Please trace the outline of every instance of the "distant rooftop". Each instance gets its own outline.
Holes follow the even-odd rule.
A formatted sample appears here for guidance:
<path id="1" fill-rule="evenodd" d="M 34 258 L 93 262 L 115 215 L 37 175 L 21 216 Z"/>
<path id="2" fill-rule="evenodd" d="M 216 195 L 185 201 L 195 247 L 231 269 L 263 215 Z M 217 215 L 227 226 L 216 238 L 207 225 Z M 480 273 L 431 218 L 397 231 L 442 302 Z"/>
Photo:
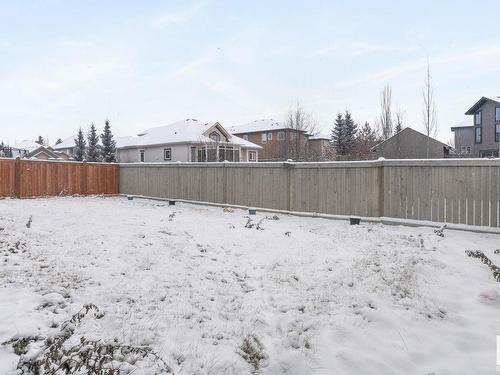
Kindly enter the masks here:
<path id="1" fill-rule="evenodd" d="M 233 134 L 238 134 L 269 131 L 285 129 L 289 129 L 290 127 L 271 118 L 267 119 L 256 120 L 252 122 L 242 125 L 237 126 L 233 126 L 229 128 L 229 132 Z"/>
<path id="2" fill-rule="evenodd" d="M 58 145 L 55 144 L 51 147 L 55 150 L 72 148 L 75 147 L 75 140 L 77 137 L 77 135 L 73 135 L 73 136 L 65 138 L 62 143 L 56 144 Z"/>
<path id="3" fill-rule="evenodd" d="M 13 146 L 15 148 L 23 150 L 26 150 L 30 152 L 35 150 L 43 146 L 33 140 L 24 140 Z"/>
<path id="4" fill-rule="evenodd" d="M 450 127 L 453 129 L 455 128 L 472 127 L 473 125 L 472 121 L 470 118 Z"/>
<path id="5" fill-rule="evenodd" d="M 195 119 L 187 119 L 166 125 L 148 129 L 134 136 L 119 137 L 116 140 L 118 148 L 122 148 L 163 144 L 176 143 L 211 143 L 214 141 L 203 134 L 213 126 L 217 125 L 227 132 L 219 122 L 209 122 L 199 121 Z M 257 148 L 261 147 L 236 136 L 229 134 L 230 138 L 230 143 L 244 147 Z"/>
<path id="6" fill-rule="evenodd" d="M 330 140 L 331 138 L 331 136 L 323 133 L 317 133 L 319 134 L 312 135 L 308 138 L 311 140 L 319 139 Z"/>
<path id="7" fill-rule="evenodd" d="M 496 95 L 491 95 L 489 96 L 484 96 L 475 103 L 465 114 L 466 115 L 473 115 L 478 109 L 480 107 L 486 102 L 488 101 L 492 101 L 496 102 L 500 104 L 500 96 Z"/>

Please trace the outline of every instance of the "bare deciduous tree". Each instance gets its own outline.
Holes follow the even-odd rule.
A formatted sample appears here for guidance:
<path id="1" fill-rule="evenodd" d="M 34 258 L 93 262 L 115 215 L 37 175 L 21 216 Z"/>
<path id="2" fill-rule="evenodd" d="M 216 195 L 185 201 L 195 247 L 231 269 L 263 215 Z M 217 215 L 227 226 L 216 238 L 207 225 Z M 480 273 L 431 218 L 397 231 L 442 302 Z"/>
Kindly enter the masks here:
<path id="1" fill-rule="evenodd" d="M 318 125 L 312 114 L 308 113 L 298 101 L 296 105 L 289 110 L 286 116 L 285 125 L 288 130 L 288 133 L 285 142 L 283 142 L 281 153 L 287 157 L 296 160 L 308 160 L 307 149 L 307 137 L 303 134 L 314 135 L 318 133 Z"/>
<path id="2" fill-rule="evenodd" d="M 429 137 L 435 137 L 437 133 L 437 113 L 433 90 L 431 74 L 430 73 L 430 64 L 427 60 L 427 72 L 423 90 L 423 118 L 425 134 Z M 427 158 L 429 155 L 429 138 L 427 141 Z"/>
<path id="3" fill-rule="evenodd" d="M 390 86 L 386 85 L 382 91 L 380 95 L 381 113 L 378 126 L 380 126 L 382 136 L 384 140 L 385 140 L 391 137 L 393 132 L 392 111 L 391 112 L 392 98 L 392 91 Z"/>
<path id="4" fill-rule="evenodd" d="M 373 158 L 372 148 L 378 143 L 379 139 L 376 129 L 374 129 L 370 126 L 368 122 L 365 123 L 358 133 L 356 142 L 355 153 L 357 159 L 365 160 Z"/>

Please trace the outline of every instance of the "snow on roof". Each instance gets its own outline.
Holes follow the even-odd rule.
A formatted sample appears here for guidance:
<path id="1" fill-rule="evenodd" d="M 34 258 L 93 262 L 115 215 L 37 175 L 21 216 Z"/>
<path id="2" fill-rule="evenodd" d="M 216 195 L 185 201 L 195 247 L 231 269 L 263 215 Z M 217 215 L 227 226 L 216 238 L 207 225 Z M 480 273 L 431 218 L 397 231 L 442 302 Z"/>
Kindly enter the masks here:
<path id="1" fill-rule="evenodd" d="M 467 119 L 451 127 L 452 129 L 455 128 L 469 127 L 473 126 L 471 119 Z"/>
<path id="2" fill-rule="evenodd" d="M 213 126 L 218 125 L 224 132 L 228 133 L 221 124 L 217 122 L 205 122 L 194 119 L 187 119 L 167 125 L 152 128 L 140 133 L 136 136 L 128 136 L 116 138 L 117 148 L 121 148 L 142 146 L 177 143 L 211 143 L 215 141 L 203 134 Z M 256 148 L 261 148 L 261 147 L 238 137 L 228 134 L 230 143 L 245 147 Z"/>
<path id="3" fill-rule="evenodd" d="M 317 140 L 322 139 L 329 140 L 332 138 L 328 135 L 323 133 L 317 133 L 319 134 L 312 135 L 308 138 L 311 140 Z"/>
<path id="4" fill-rule="evenodd" d="M 32 150 L 28 155 L 29 158 L 36 158 L 36 156 L 43 153 L 50 157 L 48 158 L 50 159 L 60 159 L 60 157 L 57 152 L 54 151 L 50 148 L 40 145 L 36 149 Z"/>
<path id="5" fill-rule="evenodd" d="M 485 98 L 493 101 L 500 102 L 500 96 L 496 95 L 488 95 L 490 96 L 485 96 Z"/>
<path id="6" fill-rule="evenodd" d="M 33 140 L 24 140 L 12 147 L 23 150 L 26 150 L 30 152 L 35 150 L 39 148 L 41 145 L 37 143 Z"/>
<path id="7" fill-rule="evenodd" d="M 249 148 L 256 148 L 261 149 L 262 147 L 251 142 L 243 139 L 234 135 L 231 135 L 231 143 L 244 147 Z"/>
<path id="8" fill-rule="evenodd" d="M 289 128 L 289 127 L 273 119 L 264 119 L 260 120 L 256 120 L 252 122 L 243 125 L 235 126 L 230 127 L 229 130 L 231 134 L 240 134 L 245 133 L 260 132 L 272 130 L 285 129 Z"/>
<path id="9" fill-rule="evenodd" d="M 64 149 L 71 148 L 75 147 L 75 140 L 77 137 L 77 135 L 74 135 L 70 137 L 64 139 L 63 142 L 56 145 L 56 144 L 51 147 L 56 150 L 60 149 Z"/>

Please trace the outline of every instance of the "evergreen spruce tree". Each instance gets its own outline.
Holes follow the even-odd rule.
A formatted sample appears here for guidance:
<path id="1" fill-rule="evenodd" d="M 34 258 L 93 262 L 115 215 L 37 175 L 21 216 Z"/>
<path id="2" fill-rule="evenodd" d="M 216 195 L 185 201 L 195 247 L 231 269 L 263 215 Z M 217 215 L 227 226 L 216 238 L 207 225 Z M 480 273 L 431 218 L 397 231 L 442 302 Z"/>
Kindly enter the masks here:
<path id="1" fill-rule="evenodd" d="M 100 137 L 101 137 L 102 149 L 101 148 L 102 153 L 102 157 L 103 161 L 109 163 L 116 162 L 116 143 L 113 138 L 113 135 L 111 131 L 110 124 L 109 120 L 106 120 L 103 132 Z"/>
<path id="2" fill-rule="evenodd" d="M 86 156 L 87 161 L 92 162 L 96 162 L 100 161 L 99 136 L 98 138 L 97 131 L 94 124 L 91 124 L 87 139 L 88 145 Z"/>
<path id="3" fill-rule="evenodd" d="M 346 111 L 344 117 L 344 133 L 345 155 L 350 155 L 353 153 L 356 143 L 356 137 L 358 129 L 357 125 L 354 121 L 349 111 Z"/>
<path id="4" fill-rule="evenodd" d="M 338 112 L 335 122 L 334 126 L 331 133 L 331 137 L 334 147 L 336 151 L 337 155 L 345 155 L 345 123 L 342 114 Z"/>
<path id="5" fill-rule="evenodd" d="M 78 132 L 77 137 L 74 141 L 75 141 L 75 148 L 74 159 L 77 161 L 84 161 L 85 157 L 86 143 L 82 129 L 80 128 Z"/>
<path id="6" fill-rule="evenodd" d="M 358 140 L 360 140 L 369 144 L 373 144 L 377 142 L 377 134 L 375 130 L 371 128 L 371 127 L 368 122 L 365 122 L 365 123 L 359 132 L 358 136 Z"/>
<path id="7" fill-rule="evenodd" d="M 58 138 L 55 144 L 56 145 L 58 145 L 62 143 L 63 142 L 61 138 Z"/>

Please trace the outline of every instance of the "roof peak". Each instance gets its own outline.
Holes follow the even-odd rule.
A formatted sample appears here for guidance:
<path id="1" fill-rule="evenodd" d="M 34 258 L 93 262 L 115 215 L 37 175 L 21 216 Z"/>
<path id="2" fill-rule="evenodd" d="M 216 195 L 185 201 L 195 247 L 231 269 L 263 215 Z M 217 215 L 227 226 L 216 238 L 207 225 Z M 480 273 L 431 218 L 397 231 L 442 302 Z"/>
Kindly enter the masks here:
<path id="1" fill-rule="evenodd" d="M 473 115 L 485 102 L 489 101 L 493 101 L 499 103 L 500 103 L 500 96 L 494 95 L 492 96 L 482 96 L 470 109 L 465 112 L 465 115 Z"/>

